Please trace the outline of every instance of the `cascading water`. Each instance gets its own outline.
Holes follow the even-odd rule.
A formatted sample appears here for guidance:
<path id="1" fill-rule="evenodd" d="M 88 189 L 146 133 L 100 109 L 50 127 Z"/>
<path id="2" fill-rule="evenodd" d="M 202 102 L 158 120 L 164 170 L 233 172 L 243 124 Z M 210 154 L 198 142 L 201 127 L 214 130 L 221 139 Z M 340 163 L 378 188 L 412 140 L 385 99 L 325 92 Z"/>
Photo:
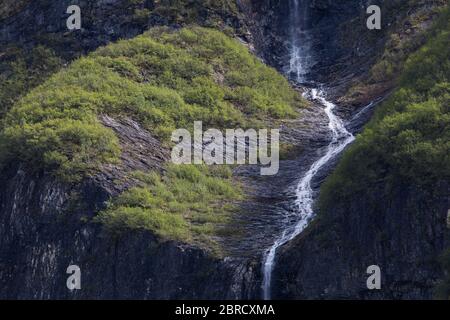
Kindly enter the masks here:
<path id="1" fill-rule="evenodd" d="M 312 180 L 315 176 L 327 163 L 344 150 L 347 145 L 354 141 L 354 136 L 348 132 L 342 122 L 333 112 L 335 105 L 325 99 L 323 92 L 313 88 L 310 93 L 310 98 L 319 102 L 325 107 L 324 110 L 329 119 L 329 128 L 333 137 L 327 148 L 326 152 L 322 157 L 315 161 L 299 182 L 297 186 L 295 203 L 297 208 L 296 214 L 297 222 L 293 225 L 286 225 L 284 230 L 280 237 L 277 238 L 272 246 L 266 253 L 263 266 L 263 296 L 266 300 L 270 299 L 271 287 L 271 278 L 274 265 L 275 257 L 278 248 L 295 238 L 307 227 L 314 215 L 313 208 L 313 190 L 311 186 Z"/>
<path id="2" fill-rule="evenodd" d="M 303 83 L 311 65 L 312 61 L 310 53 L 310 41 L 308 41 L 307 23 L 308 11 L 307 0 L 289 0 L 289 13 L 290 11 L 289 20 L 290 30 L 289 35 L 290 39 L 289 50 L 289 65 L 287 66 L 286 73 L 291 79 L 299 83 Z"/>
<path id="3" fill-rule="evenodd" d="M 315 101 L 321 104 L 329 120 L 328 126 L 331 133 L 332 138 L 326 149 L 325 154 L 320 158 L 314 162 L 307 172 L 303 175 L 298 184 L 296 190 L 296 198 L 295 203 L 296 207 L 295 216 L 296 222 L 292 223 L 292 219 L 286 219 L 286 224 L 282 233 L 275 241 L 273 245 L 268 249 L 264 257 L 263 266 L 263 298 L 268 301 L 271 297 L 271 279 L 274 266 L 276 253 L 279 248 L 299 235 L 308 225 L 311 220 L 314 216 L 313 205 L 314 196 L 311 182 L 318 172 L 331 160 L 345 149 L 355 138 L 345 127 L 342 121 L 333 112 L 335 105 L 325 99 L 325 93 L 321 90 L 315 89 L 311 89 L 306 96 L 311 100 Z M 302 8 L 306 8 L 304 0 L 291 0 L 292 18 L 302 20 L 294 22 L 292 29 L 292 49 L 291 53 L 289 75 L 294 74 L 294 80 L 300 83 L 305 82 L 305 76 L 307 71 L 309 51 L 307 55 L 305 48 L 308 48 L 306 44 L 299 45 L 303 40 L 304 31 L 302 28 L 298 34 L 299 26 L 305 25 L 306 12 L 298 13 Z"/>

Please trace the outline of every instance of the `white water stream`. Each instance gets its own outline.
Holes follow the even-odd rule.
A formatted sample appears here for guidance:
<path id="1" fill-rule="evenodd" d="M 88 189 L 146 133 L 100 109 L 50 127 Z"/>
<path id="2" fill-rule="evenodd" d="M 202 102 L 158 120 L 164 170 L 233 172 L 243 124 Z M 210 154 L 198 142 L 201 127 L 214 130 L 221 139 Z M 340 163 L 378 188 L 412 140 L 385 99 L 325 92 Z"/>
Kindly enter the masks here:
<path id="1" fill-rule="evenodd" d="M 329 120 L 328 126 L 331 133 L 332 138 L 326 149 L 325 154 L 313 163 L 309 169 L 303 175 L 298 183 L 296 190 L 296 201 L 295 221 L 293 224 L 292 219 L 287 219 L 282 234 L 276 238 L 273 244 L 266 252 L 263 262 L 263 281 L 262 285 L 263 293 L 263 298 L 268 301 L 271 297 L 271 283 L 277 250 L 282 246 L 296 237 L 306 228 L 314 216 L 313 206 L 314 194 L 311 184 L 313 179 L 321 169 L 325 167 L 327 163 L 344 150 L 355 138 L 345 127 L 341 119 L 334 114 L 335 105 L 326 99 L 326 94 L 321 90 L 315 89 L 311 89 L 307 95 L 310 100 L 317 102 L 324 107 L 324 110 Z M 308 73 L 311 65 L 311 54 L 307 39 L 305 38 L 307 17 L 308 3 L 304 0 L 290 0 L 290 11 L 291 41 L 289 67 L 286 74 L 294 79 L 293 80 L 299 83 L 305 82 L 305 77 Z"/>
<path id="2" fill-rule="evenodd" d="M 307 74 L 313 62 L 311 54 L 310 42 L 305 40 L 308 38 L 307 26 L 308 10 L 308 0 L 289 0 L 289 13 L 290 11 L 289 19 L 290 31 L 289 64 L 285 70 L 288 77 L 299 83 L 304 82 Z"/>
<path id="3" fill-rule="evenodd" d="M 324 92 L 315 89 L 310 90 L 310 99 L 318 102 L 324 106 L 324 110 L 330 120 L 328 126 L 332 135 L 332 139 L 328 146 L 324 155 L 313 163 L 309 169 L 300 180 L 296 189 L 296 198 L 295 203 L 297 209 L 295 213 L 297 222 L 293 224 L 286 225 L 282 233 L 268 250 L 264 258 L 263 267 L 263 298 L 268 301 L 271 297 L 271 278 L 277 251 L 283 245 L 292 240 L 304 230 L 314 216 L 313 207 L 313 190 L 311 186 L 312 180 L 316 175 L 327 163 L 344 150 L 346 146 L 353 142 L 355 138 L 345 127 L 341 119 L 336 116 L 333 112 L 335 105 L 325 99 Z"/>

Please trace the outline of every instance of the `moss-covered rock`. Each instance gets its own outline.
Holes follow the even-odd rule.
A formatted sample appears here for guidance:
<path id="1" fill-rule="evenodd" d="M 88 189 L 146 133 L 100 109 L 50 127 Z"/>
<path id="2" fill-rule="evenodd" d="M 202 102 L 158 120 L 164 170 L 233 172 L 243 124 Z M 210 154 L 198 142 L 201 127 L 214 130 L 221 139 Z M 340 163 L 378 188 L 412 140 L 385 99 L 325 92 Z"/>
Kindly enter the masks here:
<path id="1" fill-rule="evenodd" d="M 296 109 L 302 106 L 302 100 L 283 77 L 251 55 L 245 47 L 217 31 L 195 27 L 172 31 L 165 29 L 153 29 L 144 35 L 104 47 L 87 57 L 78 60 L 43 84 L 19 101 L 6 116 L 0 136 L 2 165 L 20 158 L 34 168 L 55 171 L 61 176 L 82 175 L 99 164 L 117 160 L 118 146 L 113 134 L 98 122 L 97 114 L 129 115 L 162 140 L 168 142 L 171 132 L 178 128 L 191 128 L 193 121 L 203 121 L 205 125 L 218 128 L 257 126 L 270 119 L 296 116 Z"/>
<path id="2" fill-rule="evenodd" d="M 448 8 L 433 30 L 433 35 L 423 47 L 407 59 L 405 69 L 400 79 L 400 86 L 396 91 L 379 109 L 371 122 L 344 156 L 335 173 L 331 175 L 323 186 L 320 203 L 324 211 L 338 200 L 369 188 L 382 180 L 388 187 L 404 183 L 421 186 L 432 190 L 437 180 L 450 180 L 450 119 L 449 108 L 450 86 L 450 66 L 449 59 L 450 37 L 449 12 Z"/>
<path id="3" fill-rule="evenodd" d="M 184 0 L 180 1 L 115 0 L 105 1 L 80 0 L 75 3 L 81 8 L 82 29 L 71 32 L 67 30 L 65 19 L 69 16 L 66 12 L 68 6 L 75 4 L 70 0 L 56 1 L 5 0 L 0 7 L 0 119 L 18 98 L 59 70 L 62 65 L 113 41 L 132 38 L 155 26 L 169 26 L 178 27 L 193 24 L 219 29 L 230 34 L 245 34 L 245 28 L 242 22 L 242 18 L 235 1 Z M 35 66 L 36 47 L 47 52 Z M 60 63 L 56 66 L 53 58 L 58 59 Z M 35 81 L 37 76 L 40 81 Z"/>

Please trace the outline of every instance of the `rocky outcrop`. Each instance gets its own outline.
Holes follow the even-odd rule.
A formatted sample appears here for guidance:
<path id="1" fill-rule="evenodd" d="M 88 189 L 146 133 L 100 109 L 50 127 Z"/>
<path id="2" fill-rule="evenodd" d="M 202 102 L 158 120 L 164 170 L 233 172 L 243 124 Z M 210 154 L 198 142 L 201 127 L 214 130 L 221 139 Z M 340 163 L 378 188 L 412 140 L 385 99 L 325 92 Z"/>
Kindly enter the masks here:
<path id="1" fill-rule="evenodd" d="M 0 298 L 47 298 L 204 299 L 259 298 L 261 278 L 258 260 L 280 230 L 277 219 L 294 210 L 295 185 L 301 175 L 316 158 L 321 156 L 327 143 L 327 123 L 323 113 L 314 105 L 304 111 L 301 120 L 282 123 L 282 140 L 297 147 L 295 157 L 282 161 L 280 174 L 273 178 L 263 179 L 255 175 L 251 168 L 241 168 L 236 171 L 252 188 L 247 191 L 252 196 L 235 222 L 244 228 L 241 238 L 226 239 L 231 258 L 220 258 L 201 248 L 175 242 L 162 242 L 149 232 L 137 231 L 116 235 L 109 233 L 93 220 L 109 199 L 136 184 L 129 172 L 136 170 L 162 170 L 169 153 L 153 136 L 129 118 L 118 119 L 102 116 L 100 121 L 118 135 L 122 148 L 121 164 L 104 166 L 99 173 L 75 185 L 62 183 L 44 172 L 34 172 L 17 162 L 0 172 L 0 181 L 3 187 L 0 197 Z M 439 194 L 433 196 L 408 186 L 387 196 L 381 186 L 339 204 L 281 251 L 274 271 L 273 298 L 431 298 L 434 282 L 443 275 L 435 259 L 448 242 L 448 231 L 445 226 L 446 213 L 449 206 L 448 185 L 440 183 Z M 0 13 L 0 48 L 16 45 L 28 49 L 43 43 L 68 61 L 111 41 L 135 36 L 151 26 L 166 25 L 178 27 L 179 23 L 153 11 L 156 1 L 133 2 L 124 0 L 76 1 L 83 9 L 83 30 L 69 33 L 65 25 L 67 7 L 75 1 L 16 1 L 18 6 Z M 334 97 L 347 90 L 351 81 L 362 79 L 382 52 L 389 34 L 389 27 L 379 32 L 365 29 L 365 7 L 368 1 L 326 0 L 309 0 L 308 30 L 315 59 L 309 76 L 313 81 L 332 84 Z M 243 0 L 237 2 L 246 18 L 244 22 L 233 14 L 223 15 L 224 26 L 231 26 L 268 63 L 281 70 L 285 69 L 288 47 L 286 17 L 290 12 L 285 0 Z M 352 99 L 346 99 L 342 104 L 355 104 L 358 108 L 385 94 L 394 85 L 390 83 Z M 82 274 L 82 290 L 69 291 L 66 286 L 66 268 L 73 264 L 80 266 Z M 367 291 L 367 266 L 378 264 L 382 271 L 382 291 Z M 199 15 L 197 23 L 205 24 L 218 13 L 204 9 Z M 369 116 L 352 123 L 354 132 L 358 131 Z M 134 14 L 135 10 L 149 9 L 152 13 L 144 17 Z M 387 27 L 396 20 L 395 15 L 388 15 L 383 23 Z M 325 176 L 325 171 L 313 183 L 316 191 Z M 343 113 L 351 120 L 355 108 Z M 382 4 L 387 1 L 373 1 Z"/>
<path id="2" fill-rule="evenodd" d="M 134 171 L 163 170 L 163 163 L 169 159 L 169 150 L 163 147 L 160 142 L 133 120 L 127 118 L 117 119 L 102 115 L 99 119 L 103 125 L 113 130 L 119 138 L 122 151 L 119 164 L 103 165 L 100 172 L 76 184 L 61 183 L 47 172 L 34 172 L 18 163 L 5 168 L 0 174 L 3 190 L 0 196 L 0 297 L 11 299 L 47 298 L 60 299 L 74 298 L 193 299 L 225 299 L 252 298 L 258 290 L 257 270 L 253 261 L 234 258 L 223 259 L 206 250 L 192 245 L 173 242 L 163 242 L 148 231 L 136 231 L 123 234 L 119 237 L 109 233 L 92 220 L 111 198 L 138 183 L 130 173 Z M 0 54 L 0 59 L 14 61 L 14 55 L 10 56 L 6 49 L 16 46 L 26 51 L 40 44 L 50 48 L 66 61 L 76 58 L 112 41 L 135 36 L 152 26 L 167 25 L 175 28 L 190 21 L 176 21 L 168 12 L 154 10 L 163 5 L 155 1 L 110 0 L 106 1 L 25 1 L 8 1 L 0 12 L 0 47 L 7 55 Z M 196 23 L 202 25 L 218 23 L 218 27 L 230 27 L 238 33 L 242 24 L 235 12 L 219 11 L 197 4 Z M 78 4 L 82 11 L 82 30 L 70 32 L 66 29 L 67 7 L 72 4 Z M 70 264 L 79 265 L 82 273 L 82 290 L 70 292 L 66 286 L 66 269 Z"/>
<path id="3" fill-rule="evenodd" d="M 431 299 L 436 282 L 444 275 L 437 258 L 449 244 L 450 232 L 446 225 L 447 213 L 450 202 L 450 189 L 447 183 L 437 181 L 434 195 L 417 188 L 405 185 L 389 193 L 380 185 L 372 190 L 365 190 L 363 194 L 356 194 L 349 199 L 336 204 L 334 208 L 320 216 L 299 238 L 284 247 L 279 256 L 274 274 L 274 297 L 292 299 Z M 366 282 L 369 276 L 366 272 L 370 265 L 378 265 L 381 269 L 381 290 L 368 290 Z"/>
<path id="4" fill-rule="evenodd" d="M 104 167 L 100 173 L 78 184 L 72 185 L 61 183 L 45 173 L 34 173 L 20 165 L 14 165 L 3 171 L 0 177 L 3 188 L 0 197 L 0 298 L 7 299 L 171 299 L 224 299 L 251 298 L 257 284 L 256 276 L 258 272 L 250 262 L 243 262 L 237 259 L 222 259 L 199 247 L 173 242 L 163 242 L 149 232 L 143 231 L 126 232 L 119 235 L 111 234 L 93 221 L 93 217 L 103 208 L 111 197 L 136 183 L 128 174 L 135 170 L 159 169 L 169 153 L 150 134 L 129 118 L 118 120 L 104 116 L 102 122 L 116 132 L 122 145 L 121 164 L 114 167 Z M 66 286 L 68 265 L 76 265 L 81 268 L 82 290 L 69 291 Z"/>
<path id="5" fill-rule="evenodd" d="M 447 210 L 450 204 L 448 181 L 438 181 L 434 184 L 425 186 L 413 185 L 399 181 L 381 183 L 384 177 L 380 176 L 377 184 L 344 198 L 334 197 L 335 201 L 327 209 L 317 210 L 319 215 L 303 234 L 280 250 L 273 276 L 274 298 L 298 299 L 430 299 L 434 297 L 434 287 L 445 276 L 438 259 L 448 245 L 450 233 L 446 225 Z M 404 45 L 386 48 L 387 55 L 394 54 L 396 63 L 401 64 L 411 52 L 419 48 L 424 38 L 424 34 L 430 27 L 435 16 L 431 8 L 439 3 L 418 2 L 410 6 L 404 3 L 399 16 L 399 21 L 395 21 L 393 39 L 399 39 Z M 342 114 L 351 120 L 348 126 L 354 132 L 369 119 L 371 104 L 355 114 L 355 106 L 361 107 L 375 97 L 381 97 L 395 86 L 395 77 L 374 79 L 364 82 L 368 79 L 354 74 L 349 82 L 343 86 L 345 92 L 346 88 L 352 81 L 364 79 L 360 87 L 361 91 L 352 98 L 348 96 L 341 100 L 340 109 Z M 382 286 L 381 290 L 368 290 L 366 283 L 369 276 L 366 272 L 370 265 L 377 265 L 381 268 Z M 376 45 L 371 53 L 376 55 L 378 50 Z M 416 20 L 415 28 L 411 26 L 411 20 Z M 339 92 L 339 82 L 334 82 L 338 84 L 334 93 Z M 402 21 L 404 13 L 410 17 Z M 362 117 L 359 116 L 361 112 L 367 113 Z"/>
<path id="6" fill-rule="evenodd" d="M 321 83 L 328 83 L 337 81 L 344 82 L 350 77 L 366 72 L 368 68 L 376 59 L 378 50 L 382 50 L 385 39 L 380 32 L 375 35 L 366 28 L 366 17 L 365 13 L 366 1 L 325 1 L 303 0 L 304 5 L 308 8 L 308 18 L 304 30 L 309 33 L 309 38 L 312 42 L 312 49 L 315 59 L 308 78 Z M 255 38 L 255 44 L 264 59 L 270 64 L 281 70 L 289 63 L 288 49 L 289 45 L 289 19 L 290 13 L 289 1 L 281 1 L 273 0 L 262 3 L 258 1 L 252 2 L 252 17 L 250 26 Z"/>
<path id="7" fill-rule="evenodd" d="M 381 0 L 368 1 L 364 0 L 353 1 L 341 0 L 332 1 L 324 0 L 299 0 L 298 2 L 309 10 L 304 29 L 304 36 L 310 43 L 311 63 L 307 77 L 309 83 L 327 84 L 329 93 L 339 106 L 338 112 L 341 117 L 350 119 L 356 110 L 385 95 L 395 86 L 396 72 L 389 77 L 385 76 L 373 80 L 371 69 L 381 58 L 384 54 L 396 56 L 394 64 L 401 64 L 411 52 L 415 51 L 423 44 L 425 31 L 429 29 L 437 15 L 438 9 L 446 5 L 446 1 L 422 1 L 412 2 L 408 0 L 391 1 Z M 289 25 L 291 12 L 290 1 L 272 0 L 263 2 L 246 0 L 242 6 L 243 10 L 249 18 L 248 26 L 252 34 L 252 40 L 259 55 L 269 64 L 275 66 L 278 70 L 287 71 L 289 64 L 290 30 Z M 367 7 L 373 4 L 380 6 L 382 11 L 382 30 L 368 30 L 366 23 L 369 16 L 366 12 Z M 391 43 L 400 42 L 396 46 Z"/>
<path id="8" fill-rule="evenodd" d="M 178 20 L 163 10 L 154 10 L 167 5 L 151 0 L 134 1 L 126 0 L 98 0 L 94 1 L 86 0 L 63 0 L 59 1 L 43 0 L 32 1 L 28 0 L 20 1 L 9 1 L 4 4 L 5 8 L 3 13 L 0 17 L 0 47 L 5 47 L 13 45 L 26 48 L 30 48 L 41 45 L 54 49 L 59 56 L 69 59 L 80 56 L 112 41 L 134 37 L 151 27 L 161 25 L 179 27 L 181 23 L 188 23 L 193 21 L 183 21 L 183 17 Z M 215 20 L 220 20 L 223 27 L 228 26 L 236 30 L 240 30 L 241 22 L 237 15 L 227 11 L 215 11 L 205 6 L 197 5 L 198 10 L 195 22 L 201 25 L 210 25 Z M 70 15 L 65 12 L 70 5 L 78 5 L 81 10 L 82 25 L 81 30 L 69 31 L 66 25 L 66 20 Z"/>

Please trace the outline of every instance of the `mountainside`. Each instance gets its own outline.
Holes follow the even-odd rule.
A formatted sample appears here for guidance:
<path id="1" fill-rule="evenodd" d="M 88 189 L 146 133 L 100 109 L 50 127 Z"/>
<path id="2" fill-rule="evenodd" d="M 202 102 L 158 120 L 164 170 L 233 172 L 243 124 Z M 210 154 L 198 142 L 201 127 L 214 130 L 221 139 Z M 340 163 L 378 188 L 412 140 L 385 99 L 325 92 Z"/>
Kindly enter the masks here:
<path id="1" fill-rule="evenodd" d="M 271 298 L 302 299 L 425 299 L 449 297 L 449 232 L 447 212 L 450 207 L 449 129 L 449 18 L 446 0 L 423 0 L 371 1 L 383 8 L 383 30 L 366 29 L 368 1 L 291 0 L 190 1 L 113 0 L 76 1 L 82 11 L 82 30 L 69 32 L 66 27 L 66 9 L 73 1 L 5 1 L 0 6 L 0 180 L 4 189 L 0 195 L 0 299 L 261 299 L 266 253 L 298 212 L 298 185 L 320 159 L 345 138 L 361 133 L 341 158 L 334 154 L 310 179 L 316 216 L 304 231 L 276 250 L 271 285 Z M 279 174 L 262 178 L 258 166 L 171 165 L 171 132 L 182 127 L 192 131 L 194 121 L 201 121 L 206 128 L 281 128 Z M 367 267 L 374 264 L 382 268 L 382 290 L 366 290 Z M 82 290 L 68 290 L 66 268 L 73 264 L 81 266 Z M 340 132 L 329 130 L 333 123 L 341 127 Z M 352 141 L 347 140 L 338 151 Z"/>
<path id="2" fill-rule="evenodd" d="M 278 262 L 277 279 L 278 297 L 291 298 L 346 298 L 431 299 L 434 294 L 448 299 L 449 294 L 448 287 L 442 285 L 438 293 L 435 289 L 439 280 L 444 277 L 439 257 L 449 245 L 449 231 L 447 212 L 449 207 L 450 151 L 449 78 L 450 18 L 448 9 L 442 15 L 430 33 L 428 42 L 407 60 L 398 87 L 388 100 L 378 110 L 373 119 L 343 158 L 337 169 L 327 180 L 321 190 L 319 217 L 307 232 L 285 248 Z M 369 291 L 365 286 L 366 268 L 374 263 L 382 269 L 383 291 Z"/>
<path id="3" fill-rule="evenodd" d="M 6 108 L 10 107 L 17 97 L 39 84 L 50 75 L 71 61 L 113 41 L 135 37 L 151 27 L 158 26 L 178 27 L 194 23 L 204 26 L 216 28 L 245 37 L 248 33 L 234 1 L 186 1 L 182 0 L 174 1 L 126 0 L 91 1 L 81 0 L 75 3 L 70 0 L 57 1 L 41 0 L 34 1 L 28 0 L 6 0 L 2 2 L 0 14 L 0 48 L 2 53 L 0 58 L 0 98 L 3 102 L 0 111 L 0 115 L 4 113 Z M 67 8 L 74 3 L 80 6 L 82 23 L 81 30 L 72 33 L 66 28 Z"/>
<path id="4" fill-rule="evenodd" d="M 223 255 L 223 250 L 213 238 L 229 232 L 226 226 L 236 208 L 233 203 L 241 198 L 239 182 L 231 180 L 231 170 L 223 167 L 189 166 L 168 165 L 170 133 L 177 128 L 189 128 L 194 119 L 216 128 L 259 126 L 269 120 L 296 116 L 302 100 L 284 78 L 249 54 L 244 46 L 216 31 L 194 27 L 177 30 L 152 29 L 146 34 L 102 48 L 87 57 L 78 60 L 18 101 L 5 116 L 0 139 L 1 163 L 5 185 L 12 186 L 2 200 L 2 265 L 9 267 L 19 265 L 20 261 L 48 255 L 53 262 L 27 266 L 32 273 L 41 273 L 44 278 L 51 277 L 50 270 L 62 276 L 69 256 L 86 268 L 86 278 L 101 278 L 98 263 L 112 266 L 114 273 L 106 276 L 114 286 L 106 292 L 100 283 L 91 284 L 93 290 L 83 291 L 82 297 L 175 298 L 239 297 L 246 294 L 243 288 L 234 288 L 233 281 L 242 282 L 246 271 L 235 277 L 229 262 L 220 261 L 216 255 Z M 148 282 L 128 293 L 127 286 L 136 284 L 120 283 L 119 274 L 126 276 L 130 271 L 120 268 L 120 246 L 138 258 L 160 261 L 174 259 L 206 259 L 194 263 L 192 272 L 214 278 L 226 276 L 230 278 L 216 294 L 201 286 L 198 293 L 189 289 L 197 282 L 197 275 L 188 276 L 182 271 L 173 271 L 173 277 L 183 276 L 187 288 L 178 293 L 167 284 L 153 284 L 155 275 L 161 279 L 156 265 L 149 268 L 139 262 L 135 274 L 140 285 L 138 274 L 144 275 Z M 28 278 L 9 278 L 10 272 L 3 274 L 2 296 L 13 297 L 18 283 L 27 288 L 20 297 L 58 297 L 60 287 L 33 286 Z M 137 254 L 129 243 L 140 242 L 145 253 Z M 101 257 L 104 251 L 111 251 L 111 258 Z M 49 236 L 48 240 L 40 240 L 42 231 Z M 216 270 L 206 271 L 209 264 L 215 265 Z M 174 280 L 174 285 L 182 289 L 181 283 Z M 27 216 L 25 222 L 15 216 Z M 105 225 L 102 233 L 98 223 Z M 94 219 L 100 209 L 106 209 Z"/>

